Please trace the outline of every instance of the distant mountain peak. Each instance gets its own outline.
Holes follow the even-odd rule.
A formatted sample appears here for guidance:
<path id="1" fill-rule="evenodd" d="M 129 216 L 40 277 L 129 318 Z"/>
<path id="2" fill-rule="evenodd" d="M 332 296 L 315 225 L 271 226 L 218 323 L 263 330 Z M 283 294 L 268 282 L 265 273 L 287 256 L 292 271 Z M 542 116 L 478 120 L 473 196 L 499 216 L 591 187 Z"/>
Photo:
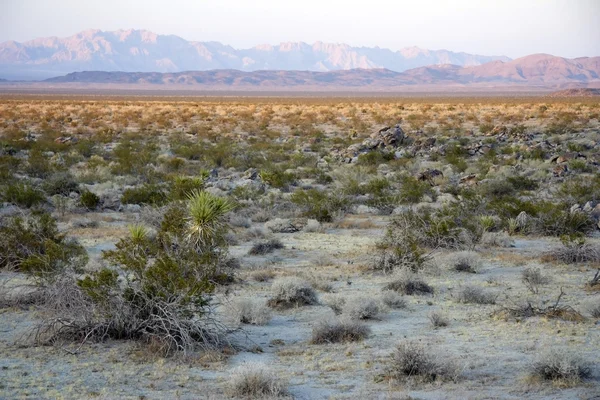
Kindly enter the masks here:
<path id="1" fill-rule="evenodd" d="M 265 44 L 246 49 L 236 49 L 218 42 L 206 42 L 188 41 L 174 35 L 162 35 L 142 29 L 124 29 L 113 31 L 104 31 L 97 29 L 89 29 L 65 38 L 52 37 L 36 39 L 21 43 L 11 41 L 0 43 L 0 77 L 12 79 L 41 79 L 82 70 L 161 72 L 198 71 L 220 69 L 234 69 L 246 71 L 267 70 L 294 70 L 325 71 L 346 70 L 358 68 L 384 68 L 399 72 L 420 66 L 451 63 L 463 66 L 478 65 L 498 59 L 509 61 L 507 57 L 486 56 L 440 50 L 430 50 L 412 47 L 396 51 L 378 47 L 355 47 L 341 43 L 327 43 L 319 41 L 312 44 L 301 42 L 283 42 L 277 45 Z"/>

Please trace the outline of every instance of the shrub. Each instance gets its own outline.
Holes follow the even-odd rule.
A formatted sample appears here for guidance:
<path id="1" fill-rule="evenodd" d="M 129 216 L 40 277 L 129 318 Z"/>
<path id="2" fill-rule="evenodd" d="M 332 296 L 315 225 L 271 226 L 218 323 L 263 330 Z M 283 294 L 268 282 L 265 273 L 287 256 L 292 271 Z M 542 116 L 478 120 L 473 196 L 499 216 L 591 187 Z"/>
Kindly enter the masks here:
<path id="1" fill-rule="evenodd" d="M 277 169 L 272 169 L 268 170 L 262 170 L 260 173 L 260 177 L 262 181 L 271 186 L 276 188 L 285 189 L 294 184 L 296 180 L 296 176 L 294 174 L 290 173 Z"/>
<path id="2" fill-rule="evenodd" d="M 425 250 L 420 247 L 412 237 L 407 237 L 405 241 L 397 243 L 395 246 L 382 252 L 379 258 L 373 265 L 373 269 L 388 273 L 395 270 L 406 269 L 416 272 L 423 270 L 428 265 L 432 258 Z"/>
<path id="3" fill-rule="evenodd" d="M 352 319 L 371 319 L 376 318 L 380 311 L 376 301 L 372 299 L 364 297 L 354 297 L 346 300 L 342 308 L 342 313 Z"/>
<path id="4" fill-rule="evenodd" d="M 189 195 L 196 191 L 200 191 L 204 189 L 205 180 L 208 176 L 208 173 L 204 173 L 199 177 L 191 177 L 179 176 L 175 177 L 171 184 L 170 192 L 169 196 L 171 200 L 183 200 L 187 199 Z"/>
<path id="5" fill-rule="evenodd" d="M 540 212 L 534 222 L 535 231 L 545 235 L 555 236 L 583 234 L 588 234 L 596 229 L 596 223 L 592 216 L 587 213 L 579 211 L 571 212 L 565 209 L 561 209 L 559 205 Z"/>
<path id="6" fill-rule="evenodd" d="M 269 306 L 273 307 L 282 308 L 296 307 L 301 306 L 318 304 L 318 301 L 316 293 L 312 286 L 307 282 L 293 277 L 285 277 L 274 281 L 272 285 L 273 298 L 269 300 Z"/>
<path id="7" fill-rule="evenodd" d="M 270 239 L 270 240 L 254 244 L 247 254 L 252 255 L 263 255 L 268 254 L 274 251 L 279 249 L 283 249 L 284 247 L 283 243 L 278 239 Z"/>
<path id="8" fill-rule="evenodd" d="M 434 328 L 446 327 L 450 324 L 449 323 L 448 317 L 444 314 L 440 312 L 436 311 L 433 312 L 429 314 L 429 319 L 431 323 Z"/>
<path id="9" fill-rule="evenodd" d="M 281 380 L 277 374 L 263 364 L 255 363 L 250 363 L 240 366 L 234 369 L 228 377 L 228 390 L 231 396 L 255 399 L 285 397 L 288 393 L 286 387 L 286 383 Z"/>
<path id="10" fill-rule="evenodd" d="M 534 377 L 551 381 L 562 386 L 568 386 L 576 384 L 591 376 L 591 369 L 589 365 L 576 354 L 571 351 L 567 351 L 558 349 L 552 349 L 539 355 L 531 366 L 531 375 Z"/>
<path id="11" fill-rule="evenodd" d="M 421 278 L 414 274 L 404 273 L 399 278 L 388 284 L 382 290 L 390 290 L 407 295 L 422 295 L 433 294 L 435 290 L 431 286 L 424 282 Z"/>
<path id="12" fill-rule="evenodd" d="M 413 177 L 409 176 L 403 176 L 400 181 L 401 185 L 400 196 L 399 200 L 404 203 L 411 203 L 409 204 L 418 203 L 424 197 L 422 196 L 428 195 L 435 199 L 435 193 L 429 183 L 421 181 Z"/>
<path id="13" fill-rule="evenodd" d="M 89 210 L 93 210 L 96 209 L 100 202 L 100 198 L 94 193 L 88 190 L 84 190 L 81 194 L 79 200 L 81 205 Z"/>
<path id="14" fill-rule="evenodd" d="M 45 202 L 46 198 L 42 192 L 29 185 L 22 183 L 15 183 L 5 187 L 2 197 L 3 201 L 8 202 L 23 207 L 30 208 L 41 203 Z"/>
<path id="15" fill-rule="evenodd" d="M 126 189 L 123 193 L 121 200 L 121 204 L 136 204 L 141 205 L 145 204 L 152 205 L 161 205 L 167 202 L 167 194 L 161 186 L 149 184 L 145 184 L 135 188 Z"/>
<path id="16" fill-rule="evenodd" d="M 56 195 L 69 196 L 70 193 L 73 192 L 79 193 L 79 185 L 71 174 L 66 172 L 60 172 L 52 175 L 45 180 L 43 186 L 44 191 L 50 196 Z"/>
<path id="17" fill-rule="evenodd" d="M 251 274 L 252 279 L 256 281 L 257 282 L 266 282 L 274 278 L 275 276 L 275 272 L 271 269 L 261 269 L 259 270 L 253 271 Z"/>
<path id="18" fill-rule="evenodd" d="M 162 354 L 167 355 L 178 351 L 187 352 L 198 346 L 205 348 L 220 345 L 224 329 L 213 317 L 211 302 L 215 285 L 231 281 L 230 269 L 232 264 L 227 257 L 226 246 L 223 236 L 226 207 L 215 210 L 212 206 L 223 201 L 208 194 L 197 193 L 188 200 L 188 209 L 180 207 L 172 208 L 174 215 L 181 215 L 182 210 L 188 213 L 174 221 L 167 211 L 160 229 L 156 235 L 150 235 L 143 226 L 130 226 L 130 235 L 116 243 L 116 250 L 104 251 L 103 256 L 109 266 L 89 274 L 76 282 L 84 301 L 75 308 L 77 312 L 65 307 L 45 321 L 39 329 L 49 341 L 60 339 L 75 340 L 87 339 L 100 340 L 107 338 L 140 340 L 146 343 L 153 343 Z M 199 209 L 212 209 L 201 218 L 195 213 Z"/>
<path id="19" fill-rule="evenodd" d="M 264 303 L 248 300 L 239 300 L 234 305 L 236 321 L 246 324 L 261 325 L 267 325 L 271 318 L 271 311 Z"/>
<path id="20" fill-rule="evenodd" d="M 477 272 L 481 266 L 481 260 L 478 254 L 474 252 L 470 251 L 463 251 L 461 252 L 453 253 L 446 258 L 446 263 L 449 268 L 458 272 L 477 273 Z"/>
<path id="21" fill-rule="evenodd" d="M 340 343 L 360 341 L 368 337 L 371 331 L 368 326 L 358 321 L 344 318 L 340 319 L 329 320 L 323 320 L 317 323 L 313 329 L 311 337 L 311 344 L 323 344 Z"/>
<path id="22" fill-rule="evenodd" d="M 403 297 L 394 291 L 390 290 L 385 290 L 381 297 L 381 302 L 386 306 L 393 309 L 404 309 L 408 307 L 407 303 Z"/>
<path id="23" fill-rule="evenodd" d="M 291 201 L 303 208 L 303 212 L 306 217 L 314 219 L 320 222 L 331 222 L 337 212 L 343 211 L 347 207 L 348 203 L 344 196 L 337 194 L 331 194 L 315 189 L 309 189 L 307 190 L 298 190 L 293 193 L 291 197 Z"/>
<path id="24" fill-rule="evenodd" d="M 495 304 L 497 296 L 491 293 L 487 293 L 482 288 L 468 286 L 463 288 L 459 294 L 457 300 L 462 303 L 471 304 Z"/>
<path id="25" fill-rule="evenodd" d="M 413 342 L 402 342 L 397 346 L 396 350 L 391 357 L 391 366 L 389 370 L 390 376 L 395 379 L 418 378 L 424 381 L 429 382 L 440 380 L 454 380 L 457 375 L 456 369 L 451 363 L 438 361 L 439 353 L 432 351 L 427 351 L 423 345 Z"/>
<path id="26" fill-rule="evenodd" d="M 547 258 L 567 264 L 591 262 L 600 262 L 600 248 L 596 245 L 591 244 L 586 242 L 585 238 L 581 235 L 563 235 L 561 238 L 562 246 L 552 250 L 546 254 Z"/>
<path id="27" fill-rule="evenodd" d="M 89 260 L 85 249 L 74 240 L 68 239 L 62 234 L 58 232 L 56 222 L 49 214 L 41 212 L 34 212 L 26 217 L 19 216 L 1 219 L 0 229 L 0 269 L 15 269 L 32 275 L 43 284 L 56 279 L 65 269 L 70 268 L 80 272 Z"/>
<path id="28" fill-rule="evenodd" d="M 483 232 L 480 242 L 483 246 L 488 247 L 501 247 L 506 248 L 513 247 L 514 243 L 510 236 L 505 232 Z"/>
<path id="29" fill-rule="evenodd" d="M 539 292 L 539 287 L 546 284 L 550 283 L 550 278 L 542 274 L 541 270 L 538 268 L 526 268 L 522 273 L 521 280 L 526 287 L 533 293 L 536 294 Z"/>

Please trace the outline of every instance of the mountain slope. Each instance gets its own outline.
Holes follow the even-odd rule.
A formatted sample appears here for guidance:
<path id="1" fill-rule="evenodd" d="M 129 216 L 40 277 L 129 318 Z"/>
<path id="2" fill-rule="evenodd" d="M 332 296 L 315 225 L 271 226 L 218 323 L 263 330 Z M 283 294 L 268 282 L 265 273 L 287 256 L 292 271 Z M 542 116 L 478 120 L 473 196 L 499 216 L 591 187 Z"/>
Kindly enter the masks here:
<path id="1" fill-rule="evenodd" d="M 13 41 L 0 43 L 0 76 L 13 79 L 45 78 L 75 71 L 90 70 L 137 72 L 178 72 L 190 70 L 235 69 L 245 71 L 268 70 L 293 70 L 326 71 L 362 68 L 384 68 L 399 72 L 420 66 L 449 63 L 464 66 L 477 66 L 495 60 L 510 61 L 508 57 L 485 56 L 439 50 L 435 51 L 413 47 L 395 51 L 380 48 L 354 47 L 345 44 L 289 42 L 274 46 L 264 45 L 239 50 L 217 42 L 199 42 L 187 41 L 175 35 L 160 35 L 144 30 L 123 30 L 108 32 L 97 30 L 88 30 L 66 38 L 42 38 L 20 43 Z"/>
<path id="2" fill-rule="evenodd" d="M 311 71 L 269 71 L 265 70 L 248 72 L 236 70 L 191 71 L 171 73 L 117 72 L 94 71 L 71 73 L 67 75 L 48 79 L 47 83 L 83 83 L 88 84 L 103 83 L 137 85 L 147 84 L 158 85 L 175 85 L 198 86 L 204 88 L 346 88 L 375 88 L 382 89 L 394 87 L 424 85 L 453 86 L 486 85 L 490 87 L 515 86 L 546 88 L 578 87 L 600 82 L 600 57 L 571 60 L 548 55 L 532 55 L 508 62 L 494 61 L 480 66 L 462 67 L 455 65 L 445 65 L 421 67 L 402 72 L 397 72 L 386 69 L 358 69 L 321 72 Z"/>

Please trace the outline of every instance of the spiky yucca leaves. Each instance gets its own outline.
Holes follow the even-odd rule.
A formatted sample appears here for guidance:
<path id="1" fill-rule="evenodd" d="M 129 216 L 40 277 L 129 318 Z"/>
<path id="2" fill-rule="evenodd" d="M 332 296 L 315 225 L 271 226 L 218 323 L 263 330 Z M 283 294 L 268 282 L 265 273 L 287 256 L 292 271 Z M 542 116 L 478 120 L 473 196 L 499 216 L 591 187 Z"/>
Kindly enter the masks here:
<path id="1" fill-rule="evenodd" d="M 197 247 L 211 247 L 220 242 L 226 226 L 224 219 L 225 214 L 234 209 L 234 205 L 226 199 L 214 195 L 204 191 L 194 191 L 189 196 L 188 208 L 189 214 L 187 232 L 187 239 Z"/>

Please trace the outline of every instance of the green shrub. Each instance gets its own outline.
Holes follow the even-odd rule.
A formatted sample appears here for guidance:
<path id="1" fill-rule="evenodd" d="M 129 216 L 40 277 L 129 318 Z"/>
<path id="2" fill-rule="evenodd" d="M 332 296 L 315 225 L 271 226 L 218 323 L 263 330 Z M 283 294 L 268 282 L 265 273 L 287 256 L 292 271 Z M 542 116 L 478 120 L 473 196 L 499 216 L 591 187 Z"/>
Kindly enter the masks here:
<path id="1" fill-rule="evenodd" d="M 357 165 L 368 166 L 377 166 L 381 164 L 386 163 L 394 159 L 394 154 L 389 152 L 371 151 L 366 153 L 365 153 L 358 156 Z"/>
<path id="2" fill-rule="evenodd" d="M 199 191 L 203 189 L 205 181 L 208 176 L 208 172 L 204 171 L 202 175 L 198 177 L 191 177 L 179 176 L 175 177 L 171 184 L 170 194 L 169 195 L 170 199 L 175 200 L 183 200 L 187 199 L 190 194 L 195 191 Z"/>
<path id="3" fill-rule="evenodd" d="M 84 248 L 75 241 L 66 239 L 65 235 L 59 233 L 55 221 L 49 214 L 41 212 L 34 212 L 26 217 L 13 217 L 2 220 L 0 227 L 0 254 L 4 255 L 0 259 L 0 269 L 15 269 L 29 274 L 42 281 L 51 281 L 68 267 L 80 272 L 87 262 L 87 254 Z"/>
<path id="4" fill-rule="evenodd" d="M 72 191 L 77 193 L 80 191 L 79 186 L 74 177 L 70 173 L 66 172 L 58 172 L 50 176 L 44 181 L 43 186 L 44 191 L 50 196 L 57 195 L 68 196 Z"/>
<path id="5" fill-rule="evenodd" d="M 4 187 L 4 193 L 2 196 L 2 200 L 22 207 L 30 208 L 41 203 L 45 202 L 46 199 L 43 192 L 25 183 L 15 183 Z"/>
<path id="6" fill-rule="evenodd" d="M 136 204 L 161 205 L 166 203 L 168 195 L 162 186 L 149 184 L 146 184 L 138 187 L 125 190 L 121 198 L 121 204 Z"/>
<path id="7" fill-rule="evenodd" d="M 271 186 L 276 188 L 285 189 L 294 184 L 296 180 L 296 176 L 294 174 L 286 172 L 280 169 L 273 168 L 268 170 L 262 170 L 260 173 L 260 177 L 262 181 Z"/>
<path id="8" fill-rule="evenodd" d="M 93 210 L 96 209 L 99 204 L 100 200 L 99 196 L 98 196 L 94 193 L 88 190 L 84 190 L 81 194 L 79 199 L 81 205 L 89 210 Z"/>
<path id="9" fill-rule="evenodd" d="M 401 202 L 410 204 L 417 203 L 424 197 L 422 196 L 428 195 L 435 199 L 435 194 L 429 184 L 425 182 L 420 181 L 413 177 L 409 176 L 405 176 L 400 179 L 401 187 L 399 199 Z"/>
<path id="10" fill-rule="evenodd" d="M 293 193 L 291 197 L 291 201 L 303 208 L 304 216 L 315 219 L 321 222 L 328 222 L 332 221 L 336 213 L 345 210 L 348 205 L 348 202 L 345 197 L 337 194 L 329 194 L 324 191 L 320 191 L 316 189 L 310 189 L 306 190 L 298 190 Z"/>

